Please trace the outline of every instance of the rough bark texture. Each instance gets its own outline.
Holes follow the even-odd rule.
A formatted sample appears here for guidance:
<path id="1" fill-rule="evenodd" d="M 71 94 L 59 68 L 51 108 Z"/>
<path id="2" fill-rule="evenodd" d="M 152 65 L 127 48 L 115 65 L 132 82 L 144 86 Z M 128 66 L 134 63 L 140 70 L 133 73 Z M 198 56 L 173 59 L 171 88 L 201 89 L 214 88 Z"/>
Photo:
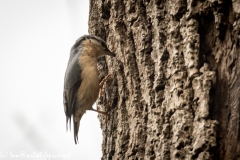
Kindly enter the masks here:
<path id="1" fill-rule="evenodd" d="M 116 58 L 103 57 L 99 59 L 100 78 L 102 78 L 109 73 L 113 73 L 113 78 L 107 82 L 103 97 L 98 100 L 98 108 L 103 110 L 108 103 L 111 107 L 107 126 L 104 122 L 104 117 L 100 116 L 101 126 L 103 133 L 102 160 L 144 159 L 149 160 L 187 159 L 210 160 L 240 160 L 240 97 L 240 17 L 240 0 L 234 0 L 103 0 L 90 0 L 89 33 L 100 36 L 105 39 L 110 49 L 117 54 Z"/>

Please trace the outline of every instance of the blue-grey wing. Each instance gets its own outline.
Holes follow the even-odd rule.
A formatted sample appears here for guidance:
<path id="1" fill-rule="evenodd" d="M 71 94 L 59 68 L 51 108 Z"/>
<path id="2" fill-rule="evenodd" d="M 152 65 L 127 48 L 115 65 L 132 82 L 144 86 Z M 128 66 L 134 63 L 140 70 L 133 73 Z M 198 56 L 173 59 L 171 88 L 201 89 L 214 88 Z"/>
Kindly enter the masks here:
<path id="1" fill-rule="evenodd" d="M 68 121 L 69 119 L 71 123 L 71 115 L 75 113 L 76 105 L 78 105 L 76 100 L 78 88 L 80 87 L 81 83 L 81 68 L 78 63 L 79 59 L 79 57 L 81 54 L 81 48 L 74 48 L 76 49 L 72 49 L 70 55 L 69 60 L 66 71 L 64 81 L 63 101 L 64 105 L 64 109 L 66 116 L 66 121 L 68 125 Z"/>

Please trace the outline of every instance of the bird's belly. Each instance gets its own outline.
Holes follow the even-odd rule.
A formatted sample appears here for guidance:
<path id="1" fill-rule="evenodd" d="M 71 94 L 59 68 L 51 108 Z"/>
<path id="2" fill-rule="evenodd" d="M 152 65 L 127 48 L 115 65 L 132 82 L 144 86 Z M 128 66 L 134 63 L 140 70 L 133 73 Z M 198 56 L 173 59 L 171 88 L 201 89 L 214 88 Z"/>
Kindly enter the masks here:
<path id="1" fill-rule="evenodd" d="M 86 81 L 83 85 L 82 90 L 79 91 L 81 92 L 85 92 L 83 93 L 84 95 L 81 100 L 81 101 L 87 103 L 85 104 L 89 104 L 92 105 L 97 99 L 99 91 L 99 84 L 97 83 L 93 83 L 89 81 Z"/>
<path id="2" fill-rule="evenodd" d="M 98 98 L 99 90 L 99 84 L 98 73 L 93 71 L 89 71 L 87 76 L 83 76 L 86 78 L 82 79 L 82 81 L 80 87 L 78 91 L 78 99 L 81 105 L 81 108 L 87 110 L 92 109 L 92 106 L 97 99 Z"/>

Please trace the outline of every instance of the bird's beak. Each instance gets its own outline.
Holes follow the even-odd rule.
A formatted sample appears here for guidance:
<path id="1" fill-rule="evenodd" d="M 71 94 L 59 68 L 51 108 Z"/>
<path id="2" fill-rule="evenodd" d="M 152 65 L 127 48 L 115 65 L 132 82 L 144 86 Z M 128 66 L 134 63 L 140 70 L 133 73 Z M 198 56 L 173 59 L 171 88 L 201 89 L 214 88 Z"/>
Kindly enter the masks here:
<path id="1" fill-rule="evenodd" d="M 109 52 L 108 50 L 107 55 L 114 57 L 116 56 L 116 54 L 110 51 Z"/>

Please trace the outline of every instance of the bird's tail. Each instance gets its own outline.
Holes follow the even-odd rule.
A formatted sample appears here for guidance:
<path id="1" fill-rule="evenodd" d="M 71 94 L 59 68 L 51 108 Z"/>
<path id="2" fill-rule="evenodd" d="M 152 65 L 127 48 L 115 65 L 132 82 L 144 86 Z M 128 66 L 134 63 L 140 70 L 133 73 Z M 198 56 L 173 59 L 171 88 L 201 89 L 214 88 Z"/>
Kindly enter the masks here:
<path id="1" fill-rule="evenodd" d="M 80 123 L 80 122 L 82 115 L 80 115 L 80 117 L 75 118 L 74 116 L 73 119 L 74 123 L 73 121 L 74 125 L 73 123 L 74 126 L 74 140 L 76 145 L 78 142 L 78 134 Z"/>

